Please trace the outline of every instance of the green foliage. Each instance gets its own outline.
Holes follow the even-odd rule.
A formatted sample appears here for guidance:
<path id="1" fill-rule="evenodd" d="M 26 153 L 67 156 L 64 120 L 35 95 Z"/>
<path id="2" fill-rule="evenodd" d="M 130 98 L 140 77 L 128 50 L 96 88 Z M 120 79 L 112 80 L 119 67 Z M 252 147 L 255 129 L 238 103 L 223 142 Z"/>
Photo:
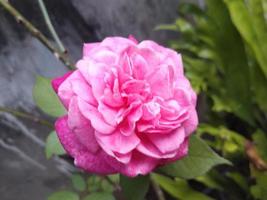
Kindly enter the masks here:
<path id="1" fill-rule="evenodd" d="M 191 179 L 204 174 L 213 167 L 220 164 L 230 164 L 230 162 L 216 154 L 206 143 L 197 136 L 193 135 L 190 139 L 189 151 L 188 155 L 184 158 L 172 164 L 166 165 L 159 170 L 171 176 L 187 179 Z"/>
<path id="2" fill-rule="evenodd" d="M 47 159 L 51 158 L 53 154 L 54 155 L 61 155 L 65 154 L 65 151 L 60 142 L 55 131 L 52 131 L 48 136 L 46 142 L 45 151 Z"/>
<path id="3" fill-rule="evenodd" d="M 106 193 L 94 192 L 96 193 L 92 193 L 85 197 L 83 200 L 115 200 L 114 196 L 110 193 Z"/>
<path id="4" fill-rule="evenodd" d="M 57 191 L 59 192 L 52 193 L 48 198 L 48 200 L 79 200 L 79 198 L 78 194 L 75 193 L 70 191 Z"/>
<path id="5" fill-rule="evenodd" d="M 57 96 L 53 90 L 51 84 L 51 80 L 40 76 L 37 76 L 35 85 L 33 91 L 33 97 L 36 104 L 42 111 L 49 115 L 56 117 L 64 115 L 65 111 Z"/>
<path id="6" fill-rule="evenodd" d="M 209 197 L 202 193 L 192 189 L 185 180 L 179 179 L 177 178 L 174 180 L 165 176 L 158 174 L 152 174 L 152 179 L 156 182 L 167 192 L 174 197 L 178 198 L 177 199 L 196 200 L 211 200 L 213 199 Z"/>
<path id="7" fill-rule="evenodd" d="M 84 179 L 81 175 L 77 174 L 73 174 L 71 178 L 73 186 L 77 191 L 84 191 L 86 188 L 86 183 Z"/>
<path id="8" fill-rule="evenodd" d="M 149 176 L 140 176 L 133 178 L 126 177 L 122 175 L 120 177 L 120 182 L 124 196 L 127 200 L 143 200 L 148 190 L 149 186 Z"/>

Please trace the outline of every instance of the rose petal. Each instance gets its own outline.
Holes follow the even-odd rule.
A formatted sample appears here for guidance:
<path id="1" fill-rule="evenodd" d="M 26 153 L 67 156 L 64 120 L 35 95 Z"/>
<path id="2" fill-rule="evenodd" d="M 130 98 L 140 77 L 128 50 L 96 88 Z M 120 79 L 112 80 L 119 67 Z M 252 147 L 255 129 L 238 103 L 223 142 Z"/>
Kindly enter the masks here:
<path id="1" fill-rule="evenodd" d="M 68 109 L 69 104 L 72 97 L 76 95 L 75 94 L 72 87 L 71 81 L 73 80 L 82 79 L 82 77 L 79 71 L 78 72 L 77 70 L 72 73 L 62 82 L 58 88 L 58 95 L 60 99 L 64 106 Z"/>
<path id="2" fill-rule="evenodd" d="M 168 134 L 152 134 L 154 133 L 147 134 L 147 136 L 150 140 L 159 150 L 161 152 L 164 154 L 166 153 L 173 152 L 173 151 L 178 149 L 183 142 L 185 138 L 185 132 L 184 128 L 181 127 Z"/>
<path id="3" fill-rule="evenodd" d="M 189 117 L 183 124 L 185 130 L 186 136 L 188 136 L 196 130 L 198 123 L 198 118 L 196 110 L 194 107 L 191 107 L 189 111 L 188 110 L 189 116 Z"/>
<path id="4" fill-rule="evenodd" d="M 93 154 L 91 153 L 80 143 L 75 134 L 72 133 L 67 124 L 67 116 L 66 116 L 59 118 L 56 122 L 55 126 L 58 137 L 64 148 L 68 153 L 70 155 L 75 159 L 75 165 L 85 170 L 93 173 L 106 174 L 116 173 L 116 170 L 107 163 L 106 161 L 111 160 L 111 158 L 106 154 L 102 151 L 98 151 L 98 152 Z"/>
<path id="5" fill-rule="evenodd" d="M 71 71 L 67 72 L 67 73 L 60 77 L 54 78 L 51 82 L 53 88 L 56 93 L 58 93 L 58 89 L 59 87 L 65 80 L 66 79 L 74 72 L 72 71 Z"/>
<path id="6" fill-rule="evenodd" d="M 98 151 L 100 147 L 95 139 L 94 130 L 91 126 L 89 120 L 84 117 L 81 113 L 79 109 L 78 104 L 77 97 L 73 97 L 71 101 L 69 106 L 68 115 L 68 125 L 74 134 L 75 133 L 80 142 L 86 147 L 87 147 L 88 151 L 94 153 Z"/>
<path id="7" fill-rule="evenodd" d="M 132 158 L 130 162 L 121 169 L 120 170 L 121 173 L 127 176 L 134 177 L 140 175 L 146 175 L 150 172 L 158 165 L 159 161 L 156 159 L 148 157 L 142 154 L 137 151 L 134 151 L 132 155 Z"/>
<path id="8" fill-rule="evenodd" d="M 96 130 L 104 134 L 108 134 L 112 133 L 115 129 L 116 128 L 106 123 L 103 117 L 99 112 L 95 106 L 91 105 L 79 98 L 78 99 L 78 103 L 79 109 L 83 115 L 83 116 L 89 120 L 90 120 L 91 124 L 95 130 Z"/>
<path id="9" fill-rule="evenodd" d="M 114 154 L 111 152 L 116 152 L 122 154 L 126 154 L 130 152 L 137 147 L 137 146 L 140 142 L 140 139 L 135 135 L 137 134 L 132 134 L 128 136 L 121 134 L 122 133 L 118 131 L 112 132 L 114 133 L 108 135 L 102 134 L 98 132 L 95 133 L 96 137 L 97 140 L 100 145 L 108 154 L 112 156 Z"/>

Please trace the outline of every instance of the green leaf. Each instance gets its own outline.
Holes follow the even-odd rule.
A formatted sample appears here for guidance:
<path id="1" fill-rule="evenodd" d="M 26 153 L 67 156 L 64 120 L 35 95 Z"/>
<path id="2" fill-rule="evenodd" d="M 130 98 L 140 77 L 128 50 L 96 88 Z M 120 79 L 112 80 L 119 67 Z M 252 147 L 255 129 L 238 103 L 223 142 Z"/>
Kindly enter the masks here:
<path id="1" fill-rule="evenodd" d="M 266 103 L 267 95 L 267 89 L 266 91 L 267 85 L 267 80 L 262 71 L 258 66 L 259 65 L 254 64 L 251 68 L 251 84 L 253 95 L 254 100 L 258 105 L 262 111 L 267 112 L 267 101 Z"/>
<path id="2" fill-rule="evenodd" d="M 48 200 L 79 200 L 79 198 L 78 194 L 74 193 L 75 192 L 65 191 L 58 191 L 60 192 L 56 192 L 52 194 L 48 197 Z"/>
<path id="3" fill-rule="evenodd" d="M 217 154 L 201 139 L 197 136 L 193 134 L 190 138 L 189 152 L 187 156 L 186 157 L 171 164 L 165 166 L 160 169 L 163 172 L 171 176 L 188 179 L 192 179 L 192 178 L 200 176 L 204 174 L 210 170 L 213 167 L 220 164 L 231 164 L 229 161 L 221 157 Z"/>
<path id="4" fill-rule="evenodd" d="M 263 34 L 265 33 L 259 33 L 260 29 L 262 29 L 266 30 L 265 26 L 263 27 L 258 27 L 255 31 L 256 24 L 261 23 L 259 19 L 254 19 L 260 17 L 259 15 L 261 15 L 258 11 L 254 10 L 254 14 L 256 11 L 256 14 L 250 15 L 247 7 L 245 4 L 244 0 L 224 0 L 230 12 L 233 22 L 246 42 L 247 42 L 252 49 L 254 53 L 261 68 L 265 75 L 266 78 L 267 76 L 267 58 L 265 54 L 266 54 L 266 41 L 265 40 L 261 41 L 262 37 L 258 38 L 259 34 Z M 259 9 L 258 5 L 253 5 L 256 6 L 254 9 Z M 253 3 L 257 4 L 257 0 Z M 253 24 L 256 23 L 255 25 Z M 263 46 L 264 43 L 264 48 Z"/>
<path id="5" fill-rule="evenodd" d="M 80 191 L 84 191 L 86 188 L 86 183 L 84 179 L 81 175 L 77 174 L 73 174 L 71 178 L 73 186 L 76 190 Z"/>
<path id="6" fill-rule="evenodd" d="M 256 184 L 253 186 L 251 188 L 252 196 L 253 194 L 256 199 L 264 200 L 267 200 L 267 192 L 266 188 L 267 182 L 267 172 L 265 171 L 266 172 L 257 171 L 256 169 L 252 168 L 251 170 L 252 176 L 256 178 Z"/>
<path id="7" fill-rule="evenodd" d="M 267 161 L 267 138 L 266 134 L 262 131 L 260 130 L 258 130 L 252 135 L 253 139 L 253 140 L 256 146 L 257 150 L 262 158 L 266 161 Z"/>
<path id="8" fill-rule="evenodd" d="M 101 182 L 102 180 L 99 176 L 95 175 L 90 175 L 92 176 L 88 177 L 87 182 L 88 187 L 88 191 L 93 192 L 99 191 L 101 188 Z"/>
<path id="9" fill-rule="evenodd" d="M 110 193 L 102 192 L 104 193 L 98 192 L 94 192 L 96 193 L 92 193 L 85 197 L 83 200 L 115 200 L 115 197 Z"/>
<path id="10" fill-rule="evenodd" d="M 233 24 L 226 6 L 221 0 L 207 0 L 208 14 L 213 21 L 213 26 L 218 29 L 214 32 L 209 32 L 210 37 L 214 40 L 216 45 L 214 49 L 218 57 L 215 62 L 223 68 L 224 74 L 224 79 L 222 87 L 225 87 L 225 94 L 221 94 L 221 98 L 227 98 L 227 101 L 233 112 L 239 117 L 245 120 L 251 124 L 253 124 L 251 101 L 251 94 L 249 88 L 249 81 L 250 73 L 247 58 L 243 41 L 240 35 Z"/>
<path id="11" fill-rule="evenodd" d="M 203 176 L 201 176 L 196 178 L 197 181 L 200 182 L 205 185 L 209 187 L 209 188 L 216 189 L 222 191 L 224 190 L 223 186 L 220 184 L 215 180 L 208 174 L 207 174 Z"/>
<path id="12" fill-rule="evenodd" d="M 152 179 L 162 187 L 163 189 L 174 197 L 179 198 L 177 199 L 196 200 L 210 200 L 213 199 L 200 192 L 193 190 L 188 184 L 186 180 L 178 179 L 173 180 L 165 176 L 153 173 L 152 175 Z"/>
<path id="13" fill-rule="evenodd" d="M 122 193 L 123 191 L 124 197 L 128 200 L 143 200 L 148 190 L 149 186 L 149 176 L 139 176 L 134 178 L 130 178 L 122 175 L 120 177 L 120 184 L 122 188 Z"/>
<path id="14" fill-rule="evenodd" d="M 35 102 L 40 109 L 47 114 L 56 117 L 61 116 L 65 114 L 65 110 L 61 103 L 60 102 L 57 96 L 53 90 L 51 84 L 51 80 L 40 76 L 37 76 L 35 85 L 33 91 L 33 97 Z"/>
<path id="15" fill-rule="evenodd" d="M 45 151 L 47 159 L 51 158 L 52 155 L 61 155 L 65 154 L 65 151 L 60 142 L 55 131 L 52 131 L 48 136 L 46 142 Z"/>

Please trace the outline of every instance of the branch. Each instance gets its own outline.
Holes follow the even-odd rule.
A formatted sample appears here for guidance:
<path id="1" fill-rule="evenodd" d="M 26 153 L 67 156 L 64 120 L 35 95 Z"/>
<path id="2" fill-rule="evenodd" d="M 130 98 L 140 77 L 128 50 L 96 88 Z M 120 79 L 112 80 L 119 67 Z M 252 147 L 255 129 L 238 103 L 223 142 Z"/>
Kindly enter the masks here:
<path id="1" fill-rule="evenodd" d="M 54 127 L 53 124 L 45 120 L 39 118 L 30 114 L 24 112 L 16 111 L 18 110 L 13 110 L 9 108 L 5 108 L 0 106 L 0 112 L 4 112 L 9 113 L 16 116 L 31 120 L 35 122 L 39 123 L 46 126 L 50 128 L 53 128 Z"/>
<path id="2" fill-rule="evenodd" d="M 45 21 L 50 32 L 52 36 L 57 44 L 59 48 L 62 53 L 66 53 L 67 52 L 63 44 L 59 38 L 53 26 L 47 11 L 47 9 L 43 1 L 44 0 L 38 0 L 39 5 Z"/>
<path id="3" fill-rule="evenodd" d="M 57 50 L 42 33 L 32 24 L 25 18 L 11 5 L 5 0 L 0 0 L 0 6 L 1 4 L 6 11 L 7 11 L 20 23 L 35 37 L 49 49 L 54 55 L 57 58 L 65 65 L 71 70 L 74 69 L 74 65 L 69 61 L 65 54 Z"/>

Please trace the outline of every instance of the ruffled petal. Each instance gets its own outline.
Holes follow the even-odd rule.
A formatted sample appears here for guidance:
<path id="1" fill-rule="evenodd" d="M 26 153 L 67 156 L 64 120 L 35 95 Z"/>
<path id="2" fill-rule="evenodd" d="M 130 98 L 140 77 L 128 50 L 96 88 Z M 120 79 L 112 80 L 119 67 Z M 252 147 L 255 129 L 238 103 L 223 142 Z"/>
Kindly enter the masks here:
<path id="1" fill-rule="evenodd" d="M 158 165 L 159 161 L 158 159 L 153 159 L 155 158 L 148 157 L 143 154 L 138 152 L 139 151 L 134 151 L 132 155 L 132 158 L 130 162 L 122 168 L 120 170 L 121 173 L 125 175 L 130 177 L 134 177 L 140 175 L 146 175 L 149 173 Z"/>
<path id="2" fill-rule="evenodd" d="M 108 134 L 112 133 L 115 129 L 116 128 L 112 126 L 108 124 L 107 124 L 103 117 L 99 112 L 96 107 L 87 103 L 81 99 L 79 97 L 78 99 L 78 103 L 79 109 L 83 115 L 83 116 L 89 120 L 90 120 L 92 127 L 99 132 L 103 133 L 104 134 Z"/>
<path id="3" fill-rule="evenodd" d="M 152 134 L 154 133 L 147 134 L 147 135 L 150 140 L 158 149 L 158 150 L 164 154 L 167 153 L 172 152 L 178 149 L 183 142 L 185 138 L 185 132 L 184 128 L 181 127 L 177 129 L 168 134 Z"/>
<path id="4" fill-rule="evenodd" d="M 116 152 L 122 154 L 126 154 L 130 152 L 137 147 L 137 146 L 140 142 L 140 139 L 135 135 L 137 134 L 132 134 L 128 136 L 123 135 L 120 131 L 116 131 L 111 134 L 107 135 L 97 132 L 95 133 L 96 137 L 97 140 L 100 145 L 109 155 L 114 156 L 113 152 Z"/>
<path id="5" fill-rule="evenodd" d="M 72 97 L 76 95 L 75 94 L 72 87 L 71 81 L 74 80 L 81 79 L 83 78 L 80 73 L 80 72 L 76 70 L 72 73 L 62 82 L 58 88 L 58 95 L 60 99 L 64 106 L 68 109 L 69 104 Z"/>

